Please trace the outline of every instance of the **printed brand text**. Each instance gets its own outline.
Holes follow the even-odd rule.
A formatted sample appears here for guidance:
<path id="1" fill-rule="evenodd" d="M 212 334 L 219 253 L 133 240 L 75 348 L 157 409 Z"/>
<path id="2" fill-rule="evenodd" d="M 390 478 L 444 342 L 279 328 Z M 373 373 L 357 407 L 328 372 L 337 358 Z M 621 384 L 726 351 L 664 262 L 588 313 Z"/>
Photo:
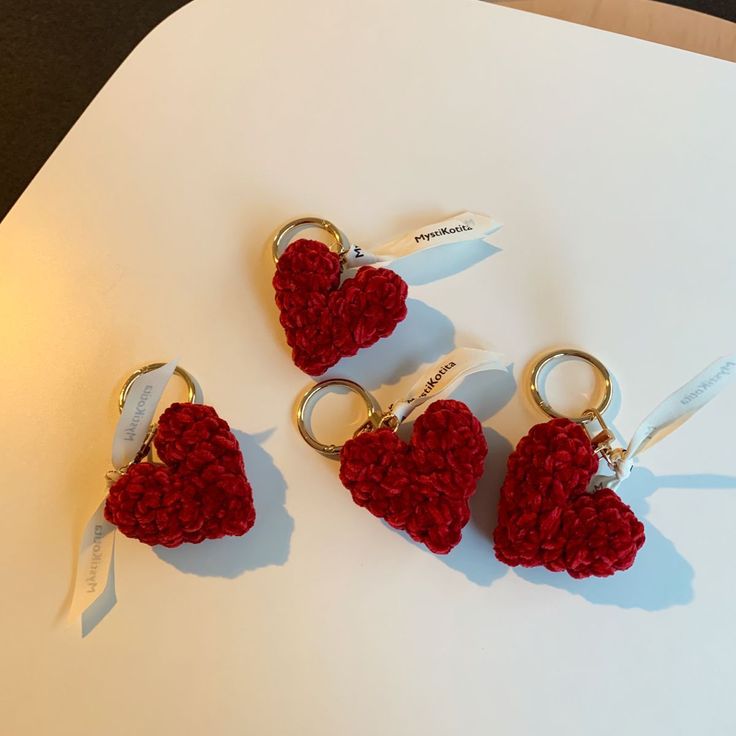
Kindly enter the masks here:
<path id="1" fill-rule="evenodd" d="M 407 399 L 408 403 L 411 403 L 416 400 L 424 397 L 431 393 L 447 372 L 456 366 L 455 361 L 450 361 L 439 369 L 439 371 L 431 378 L 427 381 L 423 390 L 418 396 Z"/>
<path id="2" fill-rule="evenodd" d="M 153 390 L 153 385 L 146 385 L 142 392 L 139 400 L 136 405 L 135 413 L 127 427 L 124 430 L 124 440 L 130 442 L 136 441 L 136 433 L 139 425 L 142 419 L 145 415 L 146 406 Z"/>
<path id="3" fill-rule="evenodd" d="M 96 523 L 93 540 L 92 549 L 92 555 L 90 567 L 85 581 L 87 585 L 87 593 L 94 593 L 98 584 L 97 575 L 97 569 L 102 559 L 101 554 L 101 546 L 100 541 L 102 537 L 103 526 Z"/>
<path id="4" fill-rule="evenodd" d="M 433 239 L 437 237 L 468 231 L 472 231 L 474 228 L 465 224 L 461 224 L 456 226 L 450 227 L 445 226 L 428 233 L 422 233 L 415 236 L 415 243 L 419 243 L 423 241 L 429 242 Z"/>
<path id="5" fill-rule="evenodd" d="M 681 399 L 681 404 L 686 405 L 699 397 L 705 393 L 725 376 L 726 377 L 730 375 L 732 369 L 736 366 L 733 362 L 730 361 L 722 366 L 716 374 L 705 380 L 703 380 L 695 390 L 689 393 Z"/>

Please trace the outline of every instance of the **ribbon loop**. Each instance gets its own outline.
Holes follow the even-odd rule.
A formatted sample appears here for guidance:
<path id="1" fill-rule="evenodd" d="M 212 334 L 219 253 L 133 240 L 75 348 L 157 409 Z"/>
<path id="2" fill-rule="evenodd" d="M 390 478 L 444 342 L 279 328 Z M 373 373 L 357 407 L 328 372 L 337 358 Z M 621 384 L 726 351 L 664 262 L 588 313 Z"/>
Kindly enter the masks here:
<path id="1" fill-rule="evenodd" d="M 472 348 L 457 348 L 431 367 L 411 388 L 408 396 L 392 405 L 391 412 L 401 423 L 413 410 L 425 402 L 449 391 L 463 378 L 473 373 L 488 370 L 508 371 L 509 363 L 503 354 Z"/>
<path id="2" fill-rule="evenodd" d="M 346 268 L 353 269 L 365 265 L 375 265 L 379 267 L 388 267 L 397 260 L 417 253 L 443 246 L 475 242 L 482 242 L 490 244 L 489 236 L 503 226 L 491 218 L 481 214 L 465 212 L 436 223 L 430 224 L 408 233 L 390 242 L 371 250 L 352 244 L 344 256 Z"/>
<path id="3" fill-rule="evenodd" d="M 115 527 L 104 518 L 107 490 L 86 525 L 83 533 L 77 565 L 74 592 L 68 615 L 70 621 L 78 620 L 112 583 L 111 573 L 114 563 Z M 120 471 L 136 458 L 148 436 L 151 423 L 162 395 L 176 367 L 177 361 L 172 361 L 139 377 L 131 386 L 124 406 L 116 426 L 112 451 L 112 460 L 115 471 Z M 115 482 L 112 474 L 109 483 Z"/>
<path id="4" fill-rule="evenodd" d="M 736 353 L 718 359 L 665 399 L 647 415 L 637 428 L 625 451 L 611 465 L 616 476 L 596 476 L 597 487 L 604 486 L 614 488 L 622 481 L 629 477 L 634 465 L 634 460 L 643 452 L 674 431 L 719 394 L 736 379 Z"/>

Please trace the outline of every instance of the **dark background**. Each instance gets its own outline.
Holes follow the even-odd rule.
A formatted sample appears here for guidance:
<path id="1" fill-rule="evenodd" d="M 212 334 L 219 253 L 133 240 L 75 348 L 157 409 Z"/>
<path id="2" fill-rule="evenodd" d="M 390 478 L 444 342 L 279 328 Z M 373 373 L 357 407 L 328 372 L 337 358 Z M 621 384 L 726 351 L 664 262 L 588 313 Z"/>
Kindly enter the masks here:
<path id="1" fill-rule="evenodd" d="M 190 0 L 0 0 L 0 206 L 1 220 L 39 169 L 109 77 L 138 43 L 159 23 Z M 698 10 L 736 21 L 736 0 L 670 0 L 671 4 Z"/>

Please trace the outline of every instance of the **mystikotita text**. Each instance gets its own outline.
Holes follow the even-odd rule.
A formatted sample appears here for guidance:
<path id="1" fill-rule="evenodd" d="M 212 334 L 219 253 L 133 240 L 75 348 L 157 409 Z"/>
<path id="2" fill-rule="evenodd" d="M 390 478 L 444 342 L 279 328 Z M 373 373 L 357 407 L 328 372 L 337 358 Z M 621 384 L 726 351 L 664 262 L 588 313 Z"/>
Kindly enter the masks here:
<path id="1" fill-rule="evenodd" d="M 736 364 L 730 361 L 722 366 L 718 372 L 709 378 L 702 381 L 695 390 L 689 393 L 681 399 L 681 404 L 686 405 L 708 391 L 712 387 L 718 383 L 723 378 L 729 376 L 733 368 L 736 368 Z"/>
<path id="2" fill-rule="evenodd" d="M 143 390 L 135 408 L 135 412 L 130 422 L 125 428 L 123 434 L 126 441 L 131 442 L 135 441 L 137 429 L 143 417 L 145 416 L 147 403 L 151 396 L 153 389 L 153 385 L 146 385 Z"/>
<path id="3" fill-rule="evenodd" d="M 450 361 L 439 369 L 435 375 L 427 381 L 423 390 L 418 396 L 410 398 L 407 401 L 411 403 L 416 400 L 427 396 L 438 384 L 446 373 L 457 365 L 454 361 Z"/>
<path id="4" fill-rule="evenodd" d="M 415 236 L 415 243 L 425 242 L 429 242 L 435 238 L 445 235 L 449 235 L 473 230 L 473 227 L 463 224 L 451 227 L 445 226 L 428 233 L 422 233 Z"/>

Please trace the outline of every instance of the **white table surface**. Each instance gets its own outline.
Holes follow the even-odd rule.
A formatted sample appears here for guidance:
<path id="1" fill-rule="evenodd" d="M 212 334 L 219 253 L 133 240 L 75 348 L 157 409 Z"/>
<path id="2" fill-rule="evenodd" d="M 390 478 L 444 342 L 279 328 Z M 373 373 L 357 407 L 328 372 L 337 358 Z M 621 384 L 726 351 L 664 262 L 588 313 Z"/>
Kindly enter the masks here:
<path id="1" fill-rule="evenodd" d="M 467 208 L 494 215 L 506 224 L 496 241 L 503 250 L 440 280 L 411 275 L 410 315 L 391 338 L 330 371 L 362 381 L 386 404 L 412 383 L 422 365 L 462 343 L 500 348 L 514 361 L 517 382 L 528 359 L 544 348 L 568 343 L 593 352 L 610 364 L 620 389 L 614 425 L 626 438 L 652 406 L 714 358 L 735 348 L 736 65 L 470 0 L 197 1 L 168 19 L 137 48 L 93 102 L 0 227 L 2 510 L 0 719 L 3 734 L 272 734 L 276 735 L 619 734 L 733 734 L 736 651 L 734 389 L 648 453 L 621 494 L 646 521 L 648 541 L 633 569 L 612 579 L 579 581 L 537 570 L 517 572 L 494 561 L 490 536 L 506 455 L 539 415 L 510 381 L 470 378 L 455 395 L 471 404 L 486 426 L 492 454 L 462 544 L 446 558 L 431 555 L 354 505 L 337 479 L 337 465 L 308 449 L 294 430 L 292 403 L 310 380 L 292 365 L 277 321 L 266 242 L 274 229 L 293 216 L 314 213 L 331 219 L 368 246 Z M 115 393 L 128 372 L 143 363 L 176 357 L 199 378 L 209 402 L 239 431 L 260 518 L 248 536 L 168 552 L 117 538 L 117 606 L 85 637 L 65 620 L 79 535 L 102 490 L 116 414 Z"/>

